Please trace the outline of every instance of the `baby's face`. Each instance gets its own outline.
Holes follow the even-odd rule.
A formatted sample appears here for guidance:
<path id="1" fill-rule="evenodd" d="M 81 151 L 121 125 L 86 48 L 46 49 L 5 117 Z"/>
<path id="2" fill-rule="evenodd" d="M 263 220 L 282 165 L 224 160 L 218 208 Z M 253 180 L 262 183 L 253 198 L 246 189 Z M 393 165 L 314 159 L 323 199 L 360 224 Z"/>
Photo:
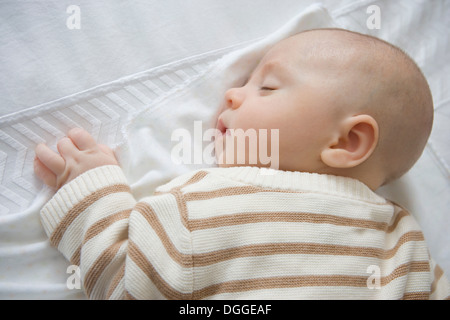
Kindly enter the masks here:
<path id="1" fill-rule="evenodd" d="M 247 165 L 253 165 L 270 167 L 270 163 L 265 165 L 260 161 L 256 164 L 250 163 L 248 153 L 255 153 L 257 149 L 249 148 L 248 143 L 245 149 L 246 157 L 239 153 L 236 140 L 233 147 L 231 139 L 236 139 L 236 133 L 229 129 L 241 129 L 249 134 L 254 133 L 258 136 L 260 144 L 272 144 L 266 149 L 277 151 L 279 167 L 275 169 L 294 171 L 315 171 L 322 146 L 327 143 L 329 130 L 334 124 L 333 117 L 334 111 L 329 108 L 335 98 L 335 91 L 339 89 L 331 83 L 327 83 L 327 75 L 330 71 L 330 66 L 323 62 L 321 58 L 312 58 L 302 54 L 308 50 L 308 42 L 287 39 L 274 46 L 263 58 L 244 86 L 227 90 L 224 99 L 224 110 L 218 117 L 217 128 L 222 132 L 216 138 L 216 155 L 222 166 Z M 244 163 L 237 163 L 237 159 L 245 159 Z M 270 134 L 275 130 L 279 135 Z M 266 134 L 260 134 L 266 129 Z"/>

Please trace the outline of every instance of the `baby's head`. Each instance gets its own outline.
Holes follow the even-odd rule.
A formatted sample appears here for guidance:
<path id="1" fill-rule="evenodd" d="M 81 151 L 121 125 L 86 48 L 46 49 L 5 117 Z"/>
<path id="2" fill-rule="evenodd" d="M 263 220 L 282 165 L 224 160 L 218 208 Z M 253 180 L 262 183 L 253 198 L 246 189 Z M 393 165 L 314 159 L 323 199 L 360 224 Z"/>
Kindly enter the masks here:
<path id="1" fill-rule="evenodd" d="M 345 30 L 333 29 L 319 29 L 300 33 L 278 43 L 267 52 L 244 86 L 228 90 L 225 95 L 223 112 L 219 115 L 217 128 L 223 133 L 228 129 L 252 130 L 258 133 L 259 129 L 278 130 L 279 139 L 271 141 L 271 134 L 267 134 L 267 140 L 259 143 L 278 143 L 278 168 L 282 170 L 320 173 L 351 177 L 362 181 L 374 190 L 408 171 L 421 155 L 431 131 L 433 119 L 433 106 L 431 94 L 426 79 L 413 61 L 399 49 L 379 39 Z M 229 139 L 235 139 L 234 134 L 216 136 L 216 149 L 225 151 L 216 153 L 222 166 L 243 165 L 236 162 L 236 143 L 231 144 Z M 249 148 L 247 144 L 245 165 L 268 166 L 259 162 L 255 164 L 248 163 Z"/>

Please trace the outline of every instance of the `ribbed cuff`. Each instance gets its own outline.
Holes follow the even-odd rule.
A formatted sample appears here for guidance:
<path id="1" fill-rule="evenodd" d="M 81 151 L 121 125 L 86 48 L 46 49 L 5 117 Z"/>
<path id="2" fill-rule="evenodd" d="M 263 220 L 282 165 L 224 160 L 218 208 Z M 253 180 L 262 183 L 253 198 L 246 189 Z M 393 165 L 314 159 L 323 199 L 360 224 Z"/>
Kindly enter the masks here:
<path id="1" fill-rule="evenodd" d="M 47 235 L 50 236 L 69 210 L 79 203 L 89 195 L 98 190 L 108 186 L 120 184 L 127 184 L 127 180 L 122 170 L 119 166 L 111 165 L 93 168 L 80 175 L 59 189 L 49 202 L 42 208 L 40 214 L 41 218 L 41 222 Z"/>

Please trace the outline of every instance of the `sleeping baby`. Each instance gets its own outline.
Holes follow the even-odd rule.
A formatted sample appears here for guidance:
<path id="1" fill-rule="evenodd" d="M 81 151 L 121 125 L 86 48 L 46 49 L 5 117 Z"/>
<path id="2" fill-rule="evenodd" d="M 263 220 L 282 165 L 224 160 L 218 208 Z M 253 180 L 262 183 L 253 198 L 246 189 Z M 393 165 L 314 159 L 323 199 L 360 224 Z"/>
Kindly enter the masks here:
<path id="1" fill-rule="evenodd" d="M 318 29 L 299 33 L 276 44 L 267 52 L 244 85 L 227 91 L 218 118 L 215 142 L 218 167 L 197 170 L 183 175 L 157 188 L 155 193 L 136 200 L 112 150 L 98 143 L 83 129 L 73 129 L 57 144 L 58 154 L 42 143 L 36 147 L 35 174 L 47 184 L 59 190 L 41 211 L 42 224 L 51 242 L 71 263 L 80 267 L 83 286 L 87 297 L 96 299 L 448 299 L 450 294 L 448 281 L 442 270 L 430 257 L 422 232 L 413 217 L 402 207 L 375 194 L 377 188 L 399 177 L 409 170 L 421 155 L 431 131 L 433 119 L 432 97 L 426 80 L 417 65 L 398 48 L 373 37 L 339 29 Z M 236 132 L 277 130 L 279 137 L 276 142 L 266 137 L 264 143 L 276 145 L 278 157 L 275 169 L 260 161 L 249 161 L 253 148 L 246 146 L 243 154 L 236 151 Z"/>

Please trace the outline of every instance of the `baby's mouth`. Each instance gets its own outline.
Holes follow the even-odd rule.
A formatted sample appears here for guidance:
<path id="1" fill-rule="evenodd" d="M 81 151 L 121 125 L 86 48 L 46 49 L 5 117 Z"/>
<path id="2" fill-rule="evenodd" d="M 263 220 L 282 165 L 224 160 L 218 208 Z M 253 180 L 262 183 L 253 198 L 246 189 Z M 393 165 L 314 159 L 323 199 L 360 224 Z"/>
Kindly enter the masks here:
<path id="1" fill-rule="evenodd" d="M 217 128 L 220 132 L 222 136 L 223 135 L 229 134 L 229 131 L 226 129 L 228 129 L 224 124 L 221 118 L 220 118 L 217 123 Z"/>

